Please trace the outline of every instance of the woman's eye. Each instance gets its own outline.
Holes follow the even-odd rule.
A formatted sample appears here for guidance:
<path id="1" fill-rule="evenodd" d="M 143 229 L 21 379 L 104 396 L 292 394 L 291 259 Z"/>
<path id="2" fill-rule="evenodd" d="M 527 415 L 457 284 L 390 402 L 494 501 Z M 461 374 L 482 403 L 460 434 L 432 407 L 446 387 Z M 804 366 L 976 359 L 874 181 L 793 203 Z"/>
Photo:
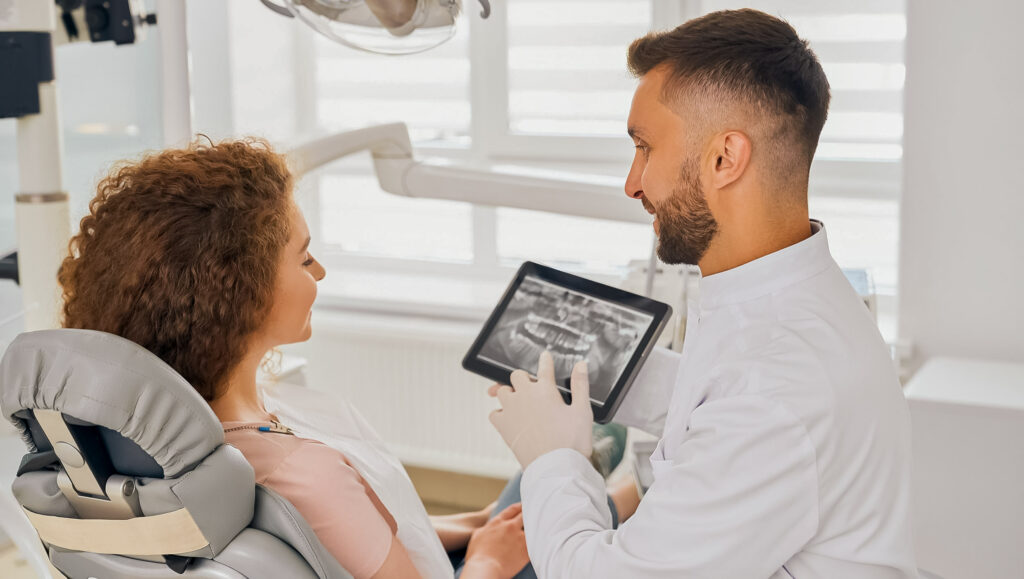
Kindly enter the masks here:
<path id="1" fill-rule="evenodd" d="M 307 267 L 313 264 L 315 260 L 314 260 L 312 256 L 308 255 L 307 256 L 307 260 L 303 262 L 303 266 Z"/>

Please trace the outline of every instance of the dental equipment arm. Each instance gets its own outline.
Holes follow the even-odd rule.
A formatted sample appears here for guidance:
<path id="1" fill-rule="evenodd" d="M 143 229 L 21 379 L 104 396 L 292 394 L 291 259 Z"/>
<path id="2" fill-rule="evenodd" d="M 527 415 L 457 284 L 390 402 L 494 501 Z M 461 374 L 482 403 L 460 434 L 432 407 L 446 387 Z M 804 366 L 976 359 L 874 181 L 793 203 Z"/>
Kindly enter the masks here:
<path id="1" fill-rule="evenodd" d="M 578 216 L 638 223 L 649 223 L 650 217 L 638 204 L 625 196 L 619 179 L 602 176 L 538 170 L 498 165 L 479 167 L 463 166 L 437 161 L 420 161 L 415 159 L 407 128 L 404 123 L 392 123 L 341 133 L 313 140 L 293 148 L 289 153 L 292 170 L 299 177 L 334 160 L 365 150 L 371 151 L 376 176 L 383 190 L 396 195 L 461 201 L 481 205 L 508 207 Z"/>

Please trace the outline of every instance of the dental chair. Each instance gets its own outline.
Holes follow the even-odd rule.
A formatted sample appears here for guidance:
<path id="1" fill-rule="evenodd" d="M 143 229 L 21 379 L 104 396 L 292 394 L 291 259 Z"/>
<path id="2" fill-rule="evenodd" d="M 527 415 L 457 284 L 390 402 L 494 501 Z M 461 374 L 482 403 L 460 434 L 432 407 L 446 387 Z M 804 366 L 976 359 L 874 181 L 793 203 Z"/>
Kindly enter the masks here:
<path id="1" fill-rule="evenodd" d="M 0 412 L 20 430 L 28 451 L 23 458 L 12 488 L 14 496 L 40 537 L 54 568 L 71 578 L 282 578 L 348 579 L 352 578 L 321 544 L 297 511 L 275 492 L 255 484 L 253 470 L 238 449 L 225 445 L 221 425 L 207 403 L 179 374 L 152 353 L 128 340 L 103 332 L 64 329 L 23 333 L 11 343 L 0 363 Z"/>

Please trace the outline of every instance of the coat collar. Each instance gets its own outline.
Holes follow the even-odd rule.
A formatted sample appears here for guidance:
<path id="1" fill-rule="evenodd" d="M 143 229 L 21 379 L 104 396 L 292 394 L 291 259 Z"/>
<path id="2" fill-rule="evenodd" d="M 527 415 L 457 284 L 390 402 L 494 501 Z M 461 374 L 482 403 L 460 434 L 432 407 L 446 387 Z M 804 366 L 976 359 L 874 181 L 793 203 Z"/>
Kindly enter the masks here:
<path id="1" fill-rule="evenodd" d="M 737 267 L 701 279 L 698 301 L 701 310 L 709 310 L 722 306 L 751 300 L 767 295 L 816 275 L 834 264 L 829 250 L 826 232 L 822 221 L 810 220 L 811 234 L 807 239 Z"/>

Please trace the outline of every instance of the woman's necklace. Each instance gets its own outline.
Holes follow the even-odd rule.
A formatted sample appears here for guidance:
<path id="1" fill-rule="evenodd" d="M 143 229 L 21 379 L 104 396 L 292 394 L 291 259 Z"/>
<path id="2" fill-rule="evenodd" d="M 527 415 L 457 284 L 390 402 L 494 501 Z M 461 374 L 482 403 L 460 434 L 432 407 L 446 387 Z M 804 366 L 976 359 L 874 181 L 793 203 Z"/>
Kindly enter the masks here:
<path id="1" fill-rule="evenodd" d="M 228 432 L 240 430 L 253 429 L 262 432 L 270 432 L 290 435 L 294 435 L 294 432 L 288 427 L 283 425 L 276 420 L 271 420 L 272 426 L 258 425 L 243 425 L 224 429 L 224 432 Z"/>

